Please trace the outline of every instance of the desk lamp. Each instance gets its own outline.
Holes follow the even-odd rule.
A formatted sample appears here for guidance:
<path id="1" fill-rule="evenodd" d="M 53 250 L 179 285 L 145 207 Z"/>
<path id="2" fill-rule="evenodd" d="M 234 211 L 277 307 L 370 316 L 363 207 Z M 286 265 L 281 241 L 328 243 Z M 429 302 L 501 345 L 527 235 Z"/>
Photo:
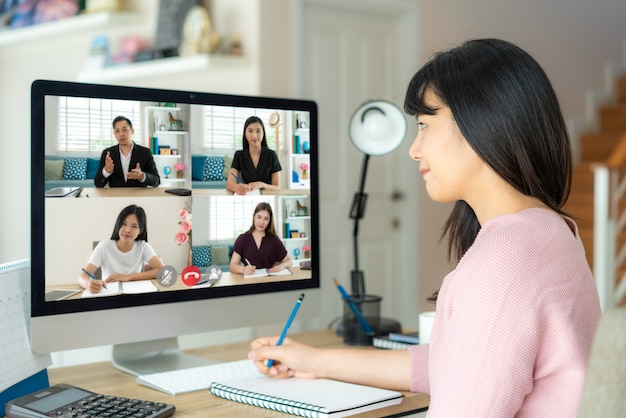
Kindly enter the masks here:
<path id="1" fill-rule="evenodd" d="M 351 287 L 352 297 L 358 299 L 366 295 L 365 283 L 363 273 L 359 268 L 358 245 L 358 231 L 359 221 L 364 215 L 367 195 L 364 191 L 366 175 L 370 156 L 381 156 L 392 152 L 399 146 L 406 136 L 407 128 L 406 120 L 403 113 L 397 106 L 390 102 L 382 100 L 374 100 L 363 103 L 352 115 L 349 126 L 349 136 L 354 146 L 364 154 L 361 172 L 359 191 L 355 193 L 350 212 L 350 218 L 354 220 L 353 238 L 354 258 L 354 269 L 351 273 Z M 384 318 L 380 318 L 380 323 L 375 335 L 382 335 L 391 332 L 400 332 L 400 325 L 397 321 Z"/>

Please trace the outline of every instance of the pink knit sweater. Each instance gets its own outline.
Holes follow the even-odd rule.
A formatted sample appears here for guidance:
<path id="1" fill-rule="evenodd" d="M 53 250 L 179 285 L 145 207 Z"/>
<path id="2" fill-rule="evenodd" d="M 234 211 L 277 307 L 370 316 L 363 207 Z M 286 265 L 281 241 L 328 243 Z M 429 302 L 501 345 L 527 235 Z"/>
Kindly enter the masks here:
<path id="1" fill-rule="evenodd" d="M 529 209 L 516 214 L 505 215 L 491 220 L 482 227 L 474 243 L 460 261 L 456 269 L 445 277 L 438 298 L 430 345 L 419 345 L 411 348 L 412 372 L 411 390 L 432 394 L 428 417 L 575 417 L 581 397 L 589 354 L 601 312 L 593 278 L 586 261 L 575 223 L 544 209 Z"/>

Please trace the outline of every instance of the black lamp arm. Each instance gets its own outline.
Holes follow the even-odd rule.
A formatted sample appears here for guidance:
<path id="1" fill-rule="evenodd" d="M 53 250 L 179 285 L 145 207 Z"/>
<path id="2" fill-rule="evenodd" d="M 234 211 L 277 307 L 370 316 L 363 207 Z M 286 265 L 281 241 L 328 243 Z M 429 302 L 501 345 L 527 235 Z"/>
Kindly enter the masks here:
<path id="1" fill-rule="evenodd" d="M 367 194 L 364 193 L 365 183 L 370 155 L 366 154 L 365 153 L 363 161 L 360 180 L 359 191 L 355 194 L 350 213 L 350 218 L 356 221 L 360 220 L 364 215 L 366 202 L 367 198 Z"/>
<path id="2" fill-rule="evenodd" d="M 350 213 L 350 218 L 354 219 L 353 236 L 354 262 L 354 269 L 351 275 L 351 280 L 352 294 L 358 296 L 365 295 L 365 284 L 363 274 L 359 269 L 358 240 L 358 228 L 359 220 L 363 218 L 368 195 L 364 193 L 365 183 L 370 155 L 364 153 L 364 160 L 363 160 L 360 180 L 359 191 L 355 193 Z"/>

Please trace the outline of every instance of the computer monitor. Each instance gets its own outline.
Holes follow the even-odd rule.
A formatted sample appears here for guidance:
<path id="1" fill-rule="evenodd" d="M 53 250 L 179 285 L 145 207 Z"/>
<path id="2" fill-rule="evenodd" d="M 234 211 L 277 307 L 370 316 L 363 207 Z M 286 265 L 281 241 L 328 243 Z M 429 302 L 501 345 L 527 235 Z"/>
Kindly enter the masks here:
<path id="1" fill-rule="evenodd" d="M 301 292 L 307 295 L 298 319 L 314 319 L 320 312 L 317 107 L 313 101 L 278 98 L 243 96 L 41 80 L 36 80 L 31 87 L 31 245 L 32 287 L 31 341 L 33 352 L 51 352 L 102 345 L 114 345 L 113 362 L 118 368 L 137 375 L 204 364 L 201 359 L 184 355 L 178 348 L 176 336 L 283 322 Z M 146 213 L 148 242 L 167 268 L 138 293 L 125 293 L 113 296 L 87 297 L 77 280 L 98 242 L 111 239 L 119 212 L 130 204 L 141 206 Z M 248 278 L 228 270 L 235 239 L 252 225 L 254 207 L 260 202 L 268 202 L 273 210 L 275 229 L 292 260 L 289 275 Z M 111 121 L 120 114 L 133 121 L 134 143 L 150 148 L 161 179 L 159 187 L 93 187 L 103 149 L 116 144 Z M 241 148 L 245 118 L 256 114 L 264 123 L 269 148 L 276 152 L 280 165 L 280 190 L 264 190 L 259 194 L 238 195 L 226 191 L 226 180 L 234 152 Z M 189 266 L 196 266 L 206 277 L 218 271 L 220 279 L 213 284 L 196 284 Z"/>

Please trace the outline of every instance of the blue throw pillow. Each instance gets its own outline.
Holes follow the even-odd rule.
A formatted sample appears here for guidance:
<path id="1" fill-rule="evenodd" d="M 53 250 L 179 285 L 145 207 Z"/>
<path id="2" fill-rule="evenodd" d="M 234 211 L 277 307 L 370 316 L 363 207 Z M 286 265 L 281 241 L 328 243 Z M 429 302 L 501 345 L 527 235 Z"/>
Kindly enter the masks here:
<path id="1" fill-rule="evenodd" d="M 87 158 L 67 158 L 64 165 L 63 172 L 63 180 L 83 180 L 86 178 L 87 164 Z"/>
<path id="2" fill-rule="evenodd" d="M 205 164 L 203 180 L 208 181 L 226 181 L 222 175 L 223 170 L 224 166 L 224 158 L 219 156 L 207 156 Z"/>
<path id="3" fill-rule="evenodd" d="M 92 158 L 88 158 L 87 160 L 86 177 L 88 179 L 94 179 L 96 176 L 100 161 L 97 159 Z"/>
<path id="4" fill-rule="evenodd" d="M 192 155 L 192 180 L 201 181 L 204 179 L 204 173 L 205 165 L 207 157 L 206 155 Z"/>
<path id="5" fill-rule="evenodd" d="M 211 265 L 211 246 L 192 246 L 192 265 L 199 267 L 206 267 Z"/>

